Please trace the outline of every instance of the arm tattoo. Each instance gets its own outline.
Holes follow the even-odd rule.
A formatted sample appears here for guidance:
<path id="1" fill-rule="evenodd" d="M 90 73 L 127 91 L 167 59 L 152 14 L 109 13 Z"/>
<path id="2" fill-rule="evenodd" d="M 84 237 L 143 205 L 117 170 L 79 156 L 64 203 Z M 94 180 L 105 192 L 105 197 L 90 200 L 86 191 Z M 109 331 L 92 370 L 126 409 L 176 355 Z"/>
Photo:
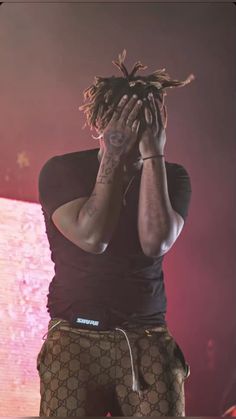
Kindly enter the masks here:
<path id="1" fill-rule="evenodd" d="M 111 184 L 113 181 L 115 170 L 114 170 L 117 166 L 119 163 L 119 156 L 118 154 L 118 159 L 114 157 L 114 153 L 108 153 L 108 154 L 104 160 L 101 164 L 98 175 L 97 179 L 97 183 L 106 184 Z"/>

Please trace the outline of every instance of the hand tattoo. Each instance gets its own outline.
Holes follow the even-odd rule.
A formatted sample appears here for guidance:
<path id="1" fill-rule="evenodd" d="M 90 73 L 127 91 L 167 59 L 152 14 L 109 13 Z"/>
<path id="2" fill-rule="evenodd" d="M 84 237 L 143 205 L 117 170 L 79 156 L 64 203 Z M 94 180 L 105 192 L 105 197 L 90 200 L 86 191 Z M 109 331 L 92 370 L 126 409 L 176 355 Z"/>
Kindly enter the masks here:
<path id="1" fill-rule="evenodd" d="M 106 132 L 104 136 L 104 138 L 108 151 L 112 152 L 113 151 L 114 153 L 114 149 L 115 147 L 115 152 L 119 154 L 124 150 L 126 142 L 127 142 L 127 137 L 123 132 L 115 130 L 111 130 L 107 132 Z"/>
<path id="2" fill-rule="evenodd" d="M 118 131 L 112 131 L 108 133 L 107 138 L 111 145 L 116 146 L 114 147 L 119 147 L 123 145 L 125 140 L 125 137 L 123 133 Z"/>

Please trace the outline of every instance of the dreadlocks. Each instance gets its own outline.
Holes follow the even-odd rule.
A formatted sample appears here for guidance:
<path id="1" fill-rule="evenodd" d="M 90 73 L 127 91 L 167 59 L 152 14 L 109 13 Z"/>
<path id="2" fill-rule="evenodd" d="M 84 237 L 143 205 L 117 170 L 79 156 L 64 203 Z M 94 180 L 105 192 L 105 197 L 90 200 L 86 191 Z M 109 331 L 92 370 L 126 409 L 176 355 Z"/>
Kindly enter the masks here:
<path id="1" fill-rule="evenodd" d="M 126 56 L 126 50 L 124 49 L 122 54 L 118 54 L 118 61 L 111 61 L 123 73 L 123 77 L 117 77 L 113 76 L 109 78 L 95 76 L 94 83 L 83 91 L 84 99 L 89 99 L 89 102 L 79 107 L 79 110 L 83 111 L 86 115 L 87 121 L 83 127 L 84 129 L 88 124 L 91 130 L 94 126 L 99 131 L 103 130 L 109 122 L 117 105 L 124 94 L 128 94 L 129 98 L 133 94 L 137 94 L 140 99 L 144 100 L 151 113 L 153 114 L 152 110 L 147 99 L 148 94 L 152 92 L 154 97 L 155 103 L 162 119 L 162 112 L 164 112 L 164 121 L 162 120 L 165 128 L 167 125 L 167 111 L 164 102 L 166 94 L 165 88 L 182 87 L 189 83 L 195 78 L 193 74 L 189 75 L 187 79 L 183 81 L 173 80 L 165 70 L 165 68 L 157 70 L 153 73 L 147 76 L 134 76 L 138 70 L 143 70 L 147 68 L 140 61 L 136 62 L 130 74 L 124 65 L 124 61 Z M 139 131 L 141 132 L 145 124 L 145 117 L 143 107 L 137 117 L 140 121 Z"/>

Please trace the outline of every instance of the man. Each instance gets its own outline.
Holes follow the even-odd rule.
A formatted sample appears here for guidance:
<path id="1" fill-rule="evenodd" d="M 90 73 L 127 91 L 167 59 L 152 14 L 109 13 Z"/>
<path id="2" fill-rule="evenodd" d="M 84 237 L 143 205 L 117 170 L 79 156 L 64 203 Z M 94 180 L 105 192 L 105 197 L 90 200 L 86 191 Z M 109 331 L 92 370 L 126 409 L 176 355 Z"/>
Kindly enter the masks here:
<path id="1" fill-rule="evenodd" d="M 123 71 L 125 78 L 96 78 L 96 83 L 85 91 L 85 97 L 90 98 L 90 103 L 82 106 L 92 127 L 99 132 L 100 148 L 55 156 L 48 160 L 41 170 L 39 178 L 39 196 L 45 220 L 46 230 L 55 267 L 55 275 L 50 284 L 47 307 L 51 318 L 46 339 L 38 355 L 37 363 L 40 379 L 40 416 L 103 416 L 110 412 L 112 416 L 185 416 L 184 382 L 189 373 L 189 367 L 179 346 L 170 333 L 165 320 L 166 302 L 162 264 L 163 257 L 173 245 L 180 233 L 187 215 L 191 192 L 190 180 L 187 172 L 180 164 L 166 162 L 164 156 L 166 137 L 166 110 L 164 103 L 165 87 L 181 86 L 190 81 L 191 77 L 184 82 L 172 81 L 164 70 L 159 70 L 147 77 L 134 77 L 135 72 L 144 66 L 139 62 L 135 64 L 133 71 L 129 74 L 123 63 L 126 50 L 115 64 Z"/>

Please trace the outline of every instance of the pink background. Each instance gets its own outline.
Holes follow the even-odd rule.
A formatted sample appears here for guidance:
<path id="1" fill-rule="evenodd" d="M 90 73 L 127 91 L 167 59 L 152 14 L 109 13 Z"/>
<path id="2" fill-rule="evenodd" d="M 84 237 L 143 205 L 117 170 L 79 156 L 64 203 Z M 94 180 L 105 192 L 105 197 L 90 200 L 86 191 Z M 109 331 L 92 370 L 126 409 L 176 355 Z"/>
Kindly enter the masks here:
<path id="1" fill-rule="evenodd" d="M 140 4 L 46 4 L 2 4 L 0 12 L 0 112 L 1 116 L 0 137 L 1 163 L 0 167 L 1 225 L 0 257 L 1 367 L 0 394 L 1 398 L 0 415 L 38 416 L 38 377 L 35 369 L 36 355 L 42 343 L 41 337 L 49 319 L 45 308 L 47 290 L 53 270 L 38 199 L 37 183 L 39 170 L 52 155 L 98 147 L 89 129 L 81 130 L 85 121 L 78 107 L 83 102 L 82 91 L 93 82 L 94 76 L 120 75 L 119 70 L 111 63 L 123 49 L 127 49 L 126 64 L 129 70 L 138 59 L 149 68 L 142 73 L 148 74 L 164 66 L 173 78 L 183 79 L 193 71 L 197 79 L 187 87 L 170 91 L 167 97 L 169 119 L 167 131 L 166 160 L 183 164 L 191 175 L 193 193 L 189 215 L 182 234 L 165 259 L 164 264 L 168 302 L 168 315 L 169 327 L 182 347 L 191 368 L 191 375 L 186 385 L 187 415 L 218 415 L 220 407 L 220 401 L 229 377 L 235 367 L 234 361 L 235 329 L 235 201 L 234 183 L 235 175 L 235 72 L 236 7 L 232 4 Z"/>

